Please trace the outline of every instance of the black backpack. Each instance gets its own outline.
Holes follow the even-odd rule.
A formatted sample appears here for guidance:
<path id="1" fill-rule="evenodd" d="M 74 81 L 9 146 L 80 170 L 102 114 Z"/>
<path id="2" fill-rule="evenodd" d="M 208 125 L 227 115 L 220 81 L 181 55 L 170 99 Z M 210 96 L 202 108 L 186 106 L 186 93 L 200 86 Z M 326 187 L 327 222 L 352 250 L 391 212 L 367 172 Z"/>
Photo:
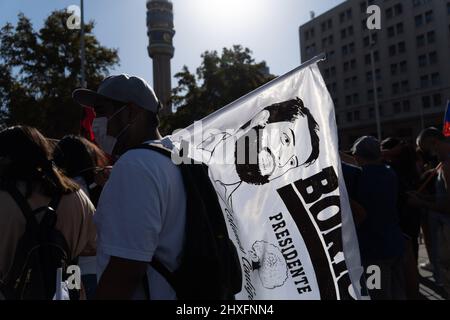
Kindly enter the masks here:
<path id="1" fill-rule="evenodd" d="M 62 195 L 55 196 L 51 201 L 48 206 L 32 210 L 26 199 L 18 189 L 14 186 L 10 186 L 7 190 L 12 197 L 17 203 L 26 219 L 26 230 L 18 242 L 15 253 L 13 263 L 6 277 L 0 284 L 0 290 L 7 300 L 52 300 L 56 290 L 56 277 L 58 268 L 62 268 L 64 275 L 71 260 L 68 246 L 64 237 L 61 232 L 55 229 L 57 218 L 56 211 Z"/>
<path id="2" fill-rule="evenodd" d="M 235 246 L 229 238 L 225 221 L 217 196 L 209 178 L 207 167 L 203 164 L 179 164 L 182 175 L 186 192 L 186 214 L 185 243 L 179 268 L 173 274 L 158 260 L 154 257 L 150 265 L 165 278 L 175 291 L 179 300 L 233 300 L 235 295 L 241 291 L 242 283 L 242 274 L 238 255 Z M 145 144 L 133 149 L 146 149 L 154 151 L 171 158 L 171 151 L 157 144 Z"/>

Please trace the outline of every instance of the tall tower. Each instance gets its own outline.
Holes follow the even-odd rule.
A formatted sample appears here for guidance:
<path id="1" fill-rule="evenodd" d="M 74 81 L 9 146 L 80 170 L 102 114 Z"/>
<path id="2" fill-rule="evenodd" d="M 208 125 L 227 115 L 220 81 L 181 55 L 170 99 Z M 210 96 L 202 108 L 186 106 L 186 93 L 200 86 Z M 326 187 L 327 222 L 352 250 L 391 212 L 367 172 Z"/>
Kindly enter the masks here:
<path id="1" fill-rule="evenodd" d="M 159 114 L 164 115 L 172 113 L 172 107 L 169 101 L 171 92 L 171 68 L 170 61 L 174 55 L 173 38 L 175 34 L 173 19 L 173 5 L 171 1 L 167 0 L 147 0 L 147 22 L 149 42 L 148 51 L 149 55 L 153 60 L 153 83 L 155 92 L 157 96 L 164 105 Z"/>

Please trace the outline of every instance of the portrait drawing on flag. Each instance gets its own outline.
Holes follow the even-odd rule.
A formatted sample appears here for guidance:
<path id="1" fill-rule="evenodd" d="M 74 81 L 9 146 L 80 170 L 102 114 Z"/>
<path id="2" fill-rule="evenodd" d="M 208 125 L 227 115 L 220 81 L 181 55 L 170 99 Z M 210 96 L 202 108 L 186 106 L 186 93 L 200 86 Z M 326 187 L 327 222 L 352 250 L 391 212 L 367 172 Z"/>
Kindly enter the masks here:
<path id="1" fill-rule="evenodd" d="M 320 150 L 319 126 L 310 111 L 299 97 L 267 106 L 249 121 L 233 133 L 223 132 L 212 134 L 196 147 L 207 154 L 207 165 L 217 164 L 224 165 L 232 164 L 228 167 L 232 172 L 228 171 L 226 176 L 213 181 L 219 188 L 223 188 L 226 202 L 232 209 L 232 195 L 244 183 L 255 185 L 263 185 L 286 174 L 290 170 L 302 166 L 309 166 L 317 160 Z M 295 129 L 299 121 L 303 121 L 305 125 L 300 126 L 308 130 L 302 131 L 303 135 L 298 135 Z M 305 148 L 310 151 L 305 153 Z"/>

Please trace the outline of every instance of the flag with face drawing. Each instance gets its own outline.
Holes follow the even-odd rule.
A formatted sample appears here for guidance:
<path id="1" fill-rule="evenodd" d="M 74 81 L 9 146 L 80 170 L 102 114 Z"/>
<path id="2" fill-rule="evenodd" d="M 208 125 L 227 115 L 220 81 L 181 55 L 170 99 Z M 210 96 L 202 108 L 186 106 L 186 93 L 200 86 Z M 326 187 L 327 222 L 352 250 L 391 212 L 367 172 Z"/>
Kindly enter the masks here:
<path id="1" fill-rule="evenodd" d="M 228 229 L 230 238 L 235 245 L 240 259 L 243 277 L 242 290 L 235 298 L 240 299 L 359 299 L 364 295 L 360 286 L 363 272 L 360 262 L 358 244 L 343 178 L 338 149 L 337 131 L 333 103 L 315 61 L 304 65 L 262 87 L 187 128 L 173 134 L 170 138 L 177 150 L 193 159 L 208 165 L 210 178 L 217 193 Z"/>

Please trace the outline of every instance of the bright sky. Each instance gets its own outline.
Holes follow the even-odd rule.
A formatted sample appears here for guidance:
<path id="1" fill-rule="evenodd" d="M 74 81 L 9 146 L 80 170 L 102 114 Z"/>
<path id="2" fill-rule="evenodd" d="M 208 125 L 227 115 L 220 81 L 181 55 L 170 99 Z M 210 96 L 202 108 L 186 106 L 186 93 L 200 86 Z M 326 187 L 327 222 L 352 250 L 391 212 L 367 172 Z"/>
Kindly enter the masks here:
<path id="1" fill-rule="evenodd" d="M 310 19 L 310 11 L 315 11 L 317 16 L 345 0 L 172 0 L 174 6 L 176 34 L 174 40 L 175 56 L 172 62 L 172 75 L 181 70 L 183 65 L 187 65 L 192 72 L 200 65 L 200 54 L 207 50 L 219 50 L 237 43 L 251 49 L 256 60 L 265 60 L 273 74 L 280 75 L 300 65 L 300 56 L 298 27 Z M 121 64 L 113 73 L 123 72 L 140 76 L 152 83 L 152 64 L 147 52 L 146 0 L 85 0 L 85 20 L 96 20 L 95 34 L 103 45 L 119 49 Z M 19 11 L 31 18 L 35 27 L 40 27 L 45 17 L 53 10 L 66 8 L 70 5 L 79 5 L 80 0 L 0 0 L 0 26 L 8 22 L 16 23 Z"/>

